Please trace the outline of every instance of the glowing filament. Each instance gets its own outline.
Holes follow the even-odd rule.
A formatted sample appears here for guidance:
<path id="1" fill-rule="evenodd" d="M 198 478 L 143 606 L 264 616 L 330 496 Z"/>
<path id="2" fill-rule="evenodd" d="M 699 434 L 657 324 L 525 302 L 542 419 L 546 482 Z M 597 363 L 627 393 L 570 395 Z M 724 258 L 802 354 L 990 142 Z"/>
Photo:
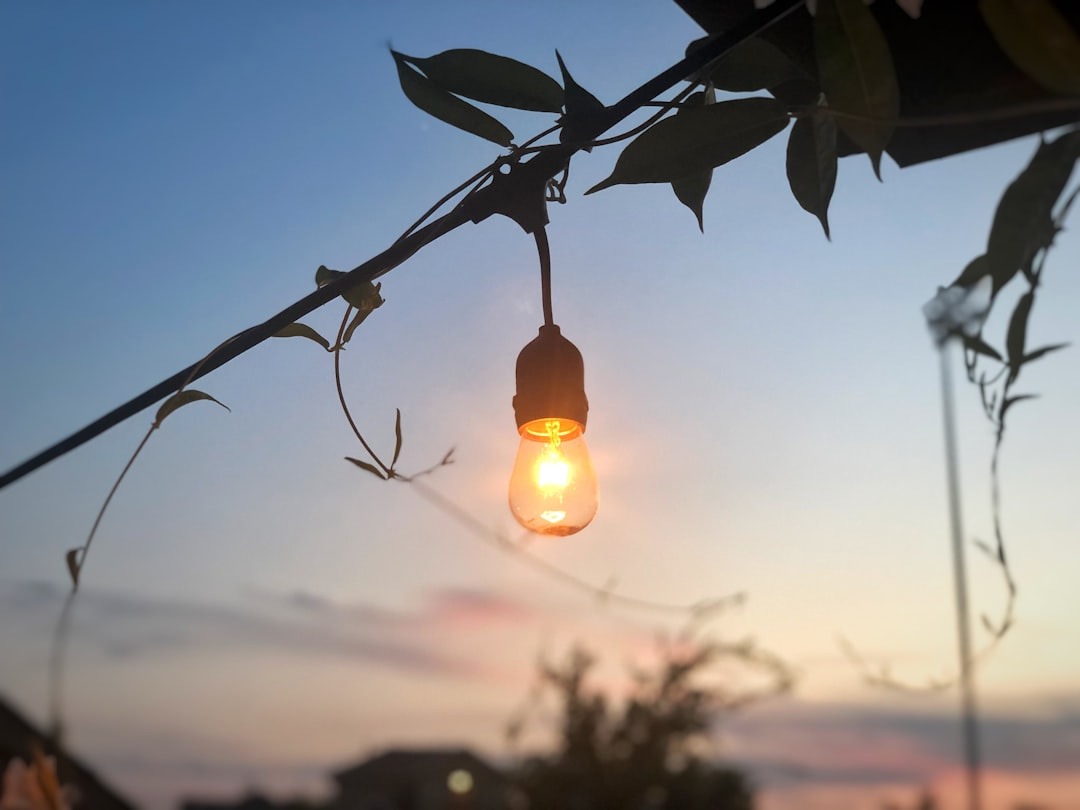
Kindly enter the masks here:
<path id="1" fill-rule="evenodd" d="M 564 536 L 575 533 L 589 523 L 596 511 L 596 489 L 595 478 L 582 435 L 582 426 L 573 420 L 545 419 L 528 423 L 520 430 L 522 438 L 510 483 L 510 502 L 515 518 L 529 530 L 548 535 Z"/>
<path id="2" fill-rule="evenodd" d="M 549 448 L 547 452 L 538 465 L 537 476 L 537 485 L 544 489 L 565 489 L 570 481 L 570 466 L 561 452 L 553 448 Z"/>

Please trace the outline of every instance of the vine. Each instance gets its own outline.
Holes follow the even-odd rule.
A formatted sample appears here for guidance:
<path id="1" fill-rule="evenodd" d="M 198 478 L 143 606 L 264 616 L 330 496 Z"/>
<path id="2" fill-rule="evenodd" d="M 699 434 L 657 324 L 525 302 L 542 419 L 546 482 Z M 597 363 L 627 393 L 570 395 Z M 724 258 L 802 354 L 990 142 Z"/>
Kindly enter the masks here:
<path id="1" fill-rule="evenodd" d="M 197 372 L 197 367 L 180 389 L 160 406 L 151 425 L 122 469 L 106 496 L 92 524 L 86 540 L 82 545 L 68 550 L 65 555 L 65 562 L 71 581 L 71 588 L 65 599 L 53 633 L 49 670 L 49 732 L 56 750 L 60 750 L 63 733 L 63 687 L 67 642 L 69 635 L 71 617 L 80 582 L 91 546 L 106 512 L 121 484 L 154 433 L 169 415 L 180 408 L 193 402 L 203 400 L 212 401 L 229 411 L 229 408 L 212 396 L 202 391 L 185 388 Z M 227 340 L 205 357 L 199 366 L 206 362 L 221 348 L 234 340 L 236 335 Z"/>
<path id="2" fill-rule="evenodd" d="M 1025 366 L 1070 345 L 1058 342 L 1030 350 L 1026 334 L 1048 255 L 1080 190 L 1074 190 L 1058 205 L 1080 153 L 1080 131 L 1072 131 L 1052 141 L 1041 141 L 1029 164 L 1007 188 L 997 208 L 988 241 L 987 251 L 974 259 L 949 288 L 942 288 L 924 311 L 940 346 L 952 341 L 961 343 L 967 380 L 978 389 L 982 411 L 995 430 L 989 466 L 993 543 L 974 538 L 973 543 L 1000 572 L 1007 597 L 997 620 L 984 613 L 979 618 L 989 638 L 972 660 L 985 661 L 1013 626 L 1018 588 L 1007 554 L 1001 512 L 1000 460 L 1006 434 L 1006 418 L 1016 404 L 1038 397 L 1034 394 L 1012 392 Z M 887 664 L 867 662 L 845 638 L 840 641 L 841 647 L 869 683 L 903 691 L 939 691 L 955 686 L 958 677 L 929 678 L 923 686 L 895 679 Z M 1013 307 L 1004 336 L 1004 352 L 984 340 L 983 327 L 1001 291 L 1019 276 L 1028 285 Z M 980 368 L 980 363 L 998 364 L 993 373 Z"/>

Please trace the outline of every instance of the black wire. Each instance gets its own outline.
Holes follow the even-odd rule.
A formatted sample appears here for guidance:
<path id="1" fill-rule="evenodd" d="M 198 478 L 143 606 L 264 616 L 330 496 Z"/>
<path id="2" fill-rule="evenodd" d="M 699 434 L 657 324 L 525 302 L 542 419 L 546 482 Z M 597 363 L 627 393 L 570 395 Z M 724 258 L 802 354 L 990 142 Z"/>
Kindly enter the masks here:
<path id="1" fill-rule="evenodd" d="M 379 276 L 405 261 L 424 246 L 469 220 L 464 211 L 453 210 L 344 275 L 325 285 L 262 323 L 238 334 L 235 339 L 222 345 L 208 356 L 180 371 L 106 414 L 85 427 L 15 467 L 0 475 L 0 490 L 52 460 L 72 450 L 128 418 L 223 365 L 267 339 L 284 327 L 328 302 L 354 286 Z"/>
<path id="2" fill-rule="evenodd" d="M 546 234 L 546 228 L 538 228 L 534 233 L 538 251 L 540 264 L 542 300 L 545 326 L 554 326 L 552 311 L 551 290 L 551 268 L 549 244 Z"/>
<path id="3" fill-rule="evenodd" d="M 226 347 L 216 350 L 211 357 L 189 366 L 19 465 L 0 475 L 0 489 L 72 450 L 200 377 L 221 366 L 265 340 L 290 323 L 328 302 L 355 285 L 382 275 L 403 262 L 421 247 L 470 220 L 476 222 L 497 211 L 474 210 L 461 206 L 329 284 L 297 302 L 261 324 L 246 330 Z M 802 5 L 806 0 L 777 0 L 756 12 L 599 113 L 581 133 L 585 141 L 594 139 L 659 95 Z M 549 153 L 542 152 L 524 166 L 536 163 L 540 168 L 552 160 L 552 177 L 562 170 L 569 155 L 577 151 L 579 146 L 568 144 Z M 548 299 L 545 314 L 551 312 Z"/>

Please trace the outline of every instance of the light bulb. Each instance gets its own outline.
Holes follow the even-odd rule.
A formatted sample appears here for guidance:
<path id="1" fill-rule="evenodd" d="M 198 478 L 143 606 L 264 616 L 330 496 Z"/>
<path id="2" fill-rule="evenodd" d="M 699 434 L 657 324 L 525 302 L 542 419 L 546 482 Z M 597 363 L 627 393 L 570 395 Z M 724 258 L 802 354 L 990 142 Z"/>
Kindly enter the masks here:
<path id="1" fill-rule="evenodd" d="M 545 535 L 564 536 L 574 534 L 589 524 L 597 511 L 597 483 L 584 437 L 584 427 L 572 419 L 551 418 L 531 420 L 520 427 L 521 438 L 509 484 L 509 503 L 515 519 L 527 530 Z"/>
<path id="2" fill-rule="evenodd" d="M 529 531 L 547 535 L 566 536 L 578 532 L 590 523 L 597 511 L 597 482 L 583 436 L 589 410 L 584 388 L 584 364 L 580 351 L 562 335 L 558 325 L 547 323 L 540 327 L 538 336 L 521 350 L 516 362 L 516 393 L 513 400 L 516 424 L 521 438 L 509 484 L 509 505 L 516 520 Z"/>

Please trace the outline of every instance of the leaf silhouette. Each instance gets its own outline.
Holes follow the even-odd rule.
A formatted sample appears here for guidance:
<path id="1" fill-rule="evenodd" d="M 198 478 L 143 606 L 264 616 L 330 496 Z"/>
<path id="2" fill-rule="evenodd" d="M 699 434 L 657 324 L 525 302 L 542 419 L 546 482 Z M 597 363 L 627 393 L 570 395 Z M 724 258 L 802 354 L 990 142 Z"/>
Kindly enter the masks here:
<path id="1" fill-rule="evenodd" d="M 1027 325 L 1030 312 L 1034 302 L 1034 293 L 1029 291 L 1020 298 L 1011 316 L 1007 334 L 1006 346 L 1010 370 L 1009 375 L 1009 383 L 1013 382 L 1019 374 L 1025 352 Z"/>
<path id="2" fill-rule="evenodd" d="M 706 69 L 708 78 L 717 89 L 732 92 L 750 92 L 770 89 L 789 80 L 811 78 L 776 46 L 758 37 L 752 37 L 739 44 L 722 57 L 711 67 Z M 715 37 L 705 37 L 692 43 L 687 49 L 687 54 L 706 43 Z"/>
<path id="3" fill-rule="evenodd" d="M 713 170 L 710 168 L 699 173 L 672 181 L 672 189 L 678 200 L 690 209 L 695 215 L 699 224 L 699 228 L 703 233 L 703 205 L 711 184 Z M 696 92 L 687 99 L 686 104 L 676 115 L 684 115 L 687 110 L 716 103 L 715 92 L 711 86 L 704 91 Z"/>
<path id="4" fill-rule="evenodd" d="M 787 152 L 787 175 L 792 192 L 801 207 L 818 218 L 827 238 L 831 239 L 828 218 L 828 208 L 835 186 L 837 174 L 837 129 L 835 121 L 831 116 L 819 114 L 795 120 L 789 138 Z"/>
<path id="5" fill-rule="evenodd" d="M 406 63 L 409 58 L 391 50 L 397 68 L 400 84 L 405 95 L 415 106 L 444 122 L 502 146 L 509 146 L 513 138 L 511 131 L 490 115 L 446 91 Z"/>
<path id="6" fill-rule="evenodd" d="M 881 119 L 889 124 L 840 118 L 837 125 L 869 155 L 876 175 L 880 180 L 880 159 L 895 127 L 891 122 L 899 115 L 899 91 L 891 54 L 886 40 L 874 16 L 861 0 L 820 0 L 814 20 L 814 41 L 820 81 L 830 107 L 840 111 L 868 118 Z"/>
<path id="7" fill-rule="evenodd" d="M 342 345 L 347 344 L 352 338 L 355 331 L 368 317 L 371 313 L 385 302 L 380 294 L 381 288 L 381 283 L 375 284 L 366 283 L 346 292 L 342 297 L 356 308 L 355 314 L 348 325 L 342 336 Z"/>
<path id="8" fill-rule="evenodd" d="M 1080 153 L 1080 130 L 1064 134 L 1053 141 L 1041 143 L 1029 164 L 1006 189 L 995 212 L 986 252 L 989 271 L 993 278 L 995 296 L 1022 268 L 1029 267 L 1036 253 L 1048 244 L 1054 233 L 1053 209 L 1068 182 Z"/>
<path id="9" fill-rule="evenodd" d="M 381 283 L 363 282 L 346 290 L 341 297 L 358 310 L 369 312 L 385 303 L 380 294 L 381 288 Z"/>
<path id="10" fill-rule="evenodd" d="M 155 416 L 154 425 L 159 428 L 165 418 L 178 409 L 193 402 L 203 400 L 211 401 L 231 412 L 229 408 L 212 396 L 204 392 L 193 389 L 187 389 L 171 395 L 159 408 Z"/>
<path id="11" fill-rule="evenodd" d="M 958 277 L 954 280 L 950 286 L 958 286 L 969 288 L 973 286 L 981 279 L 990 272 L 990 262 L 985 253 L 976 257 L 968 263 Z"/>
<path id="12" fill-rule="evenodd" d="M 1080 41 L 1067 20 L 1049 0 L 980 0 L 979 9 L 984 21 L 1000 47 L 1014 64 L 1035 81 L 1054 92 L 1069 95 L 1080 95 Z"/>
<path id="13" fill-rule="evenodd" d="M 365 321 L 372 311 L 371 309 L 362 309 L 356 311 L 342 336 L 342 346 L 350 342 L 356 329 Z"/>
<path id="14" fill-rule="evenodd" d="M 362 469 L 374 475 L 382 480 L 387 480 L 386 476 L 380 470 L 370 463 L 351 457 L 345 457 L 347 461 L 352 463 Z"/>
<path id="15" fill-rule="evenodd" d="M 704 107 L 688 109 L 685 114 L 663 119 L 637 137 L 622 152 L 611 175 L 587 191 L 586 195 L 619 184 L 670 182 L 719 166 L 748 152 L 784 129 L 788 121 L 784 105 L 774 99 L 761 97 L 722 102 Z"/>
<path id="16" fill-rule="evenodd" d="M 320 265 L 315 274 L 315 280 L 316 286 L 320 288 L 331 282 L 345 273 L 330 269 L 323 265 Z"/>
<path id="17" fill-rule="evenodd" d="M 433 82 L 444 90 L 473 100 L 517 109 L 558 113 L 562 110 L 564 95 L 562 87 L 553 79 L 538 69 L 510 58 L 474 49 L 451 49 L 427 58 L 401 57 L 418 68 Z"/>
<path id="18" fill-rule="evenodd" d="M 1002 355 L 985 341 L 980 335 L 968 335 L 962 332 L 960 334 L 965 348 L 982 355 L 987 356 L 999 361 L 1003 361 Z"/>
<path id="19" fill-rule="evenodd" d="M 304 337 L 317 343 L 327 351 L 331 351 L 331 349 L 329 341 L 312 328 L 302 323 L 296 322 L 286 326 L 273 335 L 273 337 L 285 338 L 286 337 Z"/>
<path id="20" fill-rule="evenodd" d="M 1015 404 L 1022 401 L 1038 398 L 1037 394 L 1021 394 L 1003 399 L 998 414 L 999 424 L 1003 425 L 1006 414 L 1011 408 Z"/>
<path id="21" fill-rule="evenodd" d="M 555 51 L 563 80 L 565 114 L 563 118 L 563 128 L 560 134 L 560 142 L 572 142 L 583 139 L 592 121 L 606 109 L 602 102 L 575 81 L 565 65 L 560 53 Z M 591 151 L 591 147 L 586 147 L 585 151 Z"/>
<path id="22" fill-rule="evenodd" d="M 396 409 L 395 434 L 395 447 L 392 460 L 390 467 L 393 468 L 397 463 L 402 447 L 403 440 L 401 424 L 401 413 L 400 409 Z"/>
<path id="23" fill-rule="evenodd" d="M 342 293 L 341 297 L 357 310 L 357 314 L 350 323 L 343 336 L 342 344 L 348 343 L 354 331 L 367 317 L 372 311 L 386 302 L 381 296 L 381 283 L 373 283 L 369 281 L 363 281 Z M 321 288 L 347 274 L 321 265 L 316 272 L 315 279 L 317 286 Z"/>
<path id="24" fill-rule="evenodd" d="M 69 574 L 72 580 L 73 589 L 78 589 L 80 569 L 79 556 L 84 547 L 81 546 L 76 548 L 68 550 L 65 555 L 65 560 Z"/>
<path id="25" fill-rule="evenodd" d="M 1021 362 L 1025 364 L 1035 361 L 1048 354 L 1068 347 L 1070 343 L 1060 343 L 1042 347 L 1024 355 Z"/>

